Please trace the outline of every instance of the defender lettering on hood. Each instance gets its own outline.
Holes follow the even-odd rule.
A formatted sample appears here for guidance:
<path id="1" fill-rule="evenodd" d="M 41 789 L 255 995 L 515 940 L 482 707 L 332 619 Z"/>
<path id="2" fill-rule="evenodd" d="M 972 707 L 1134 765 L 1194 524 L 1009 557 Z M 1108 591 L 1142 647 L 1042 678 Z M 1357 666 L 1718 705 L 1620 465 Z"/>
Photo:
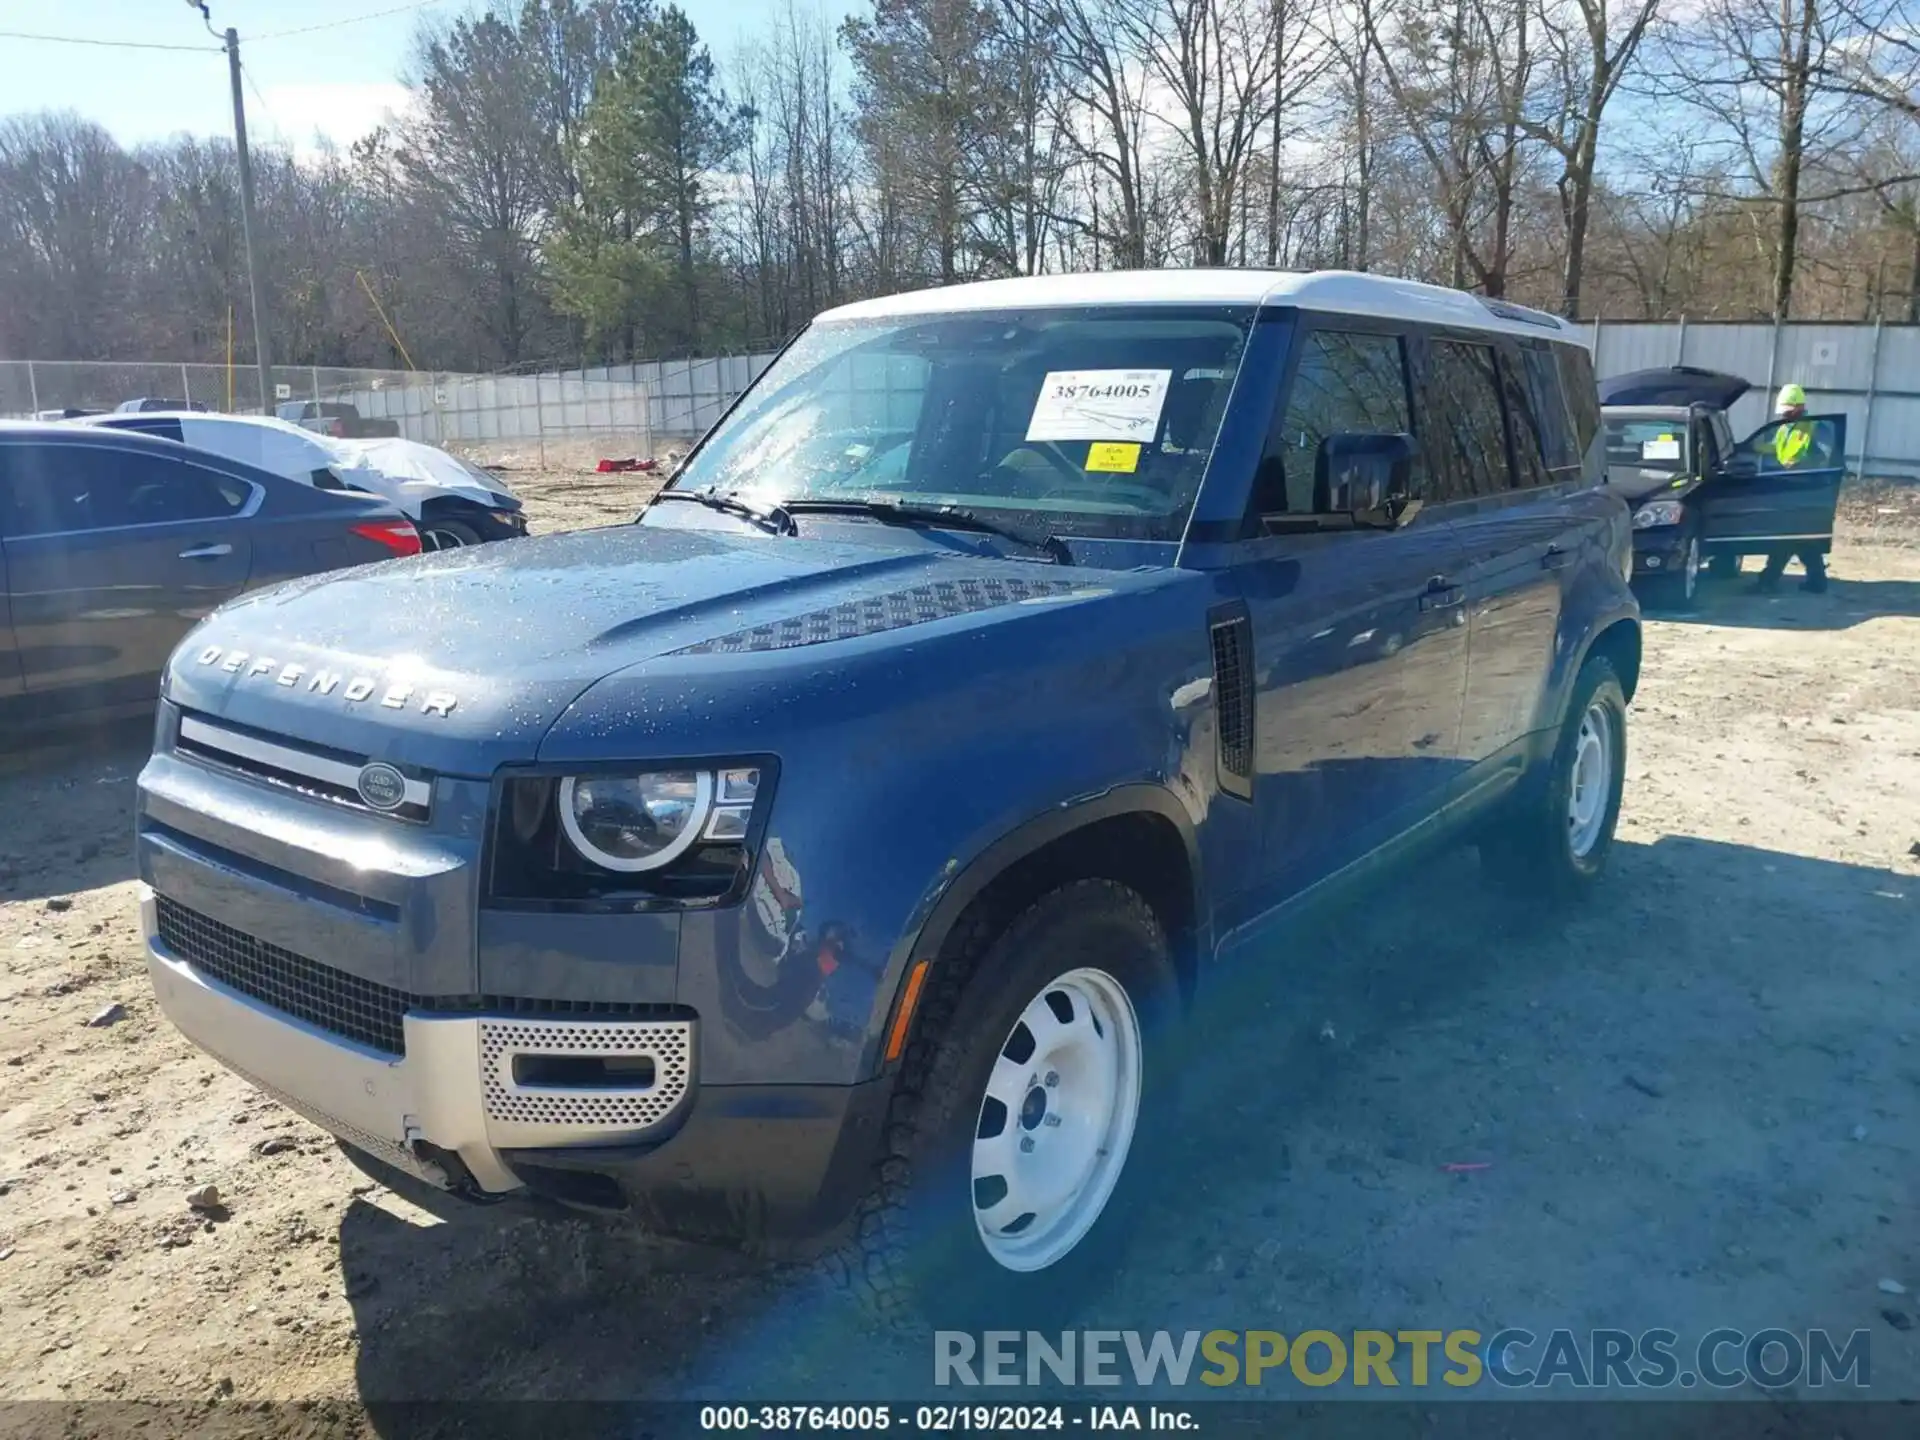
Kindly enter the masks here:
<path id="1" fill-rule="evenodd" d="M 326 696 L 338 690 L 344 700 L 354 705 L 371 699 L 380 685 L 373 676 L 351 675 L 325 668 L 311 670 L 298 663 L 283 664 L 268 655 L 250 656 L 248 652 L 209 645 L 197 653 L 196 660 L 202 666 L 218 665 L 222 670 L 248 679 L 271 676 L 274 683 L 286 689 L 303 689 L 308 693 Z M 431 690 L 417 702 L 419 713 L 449 717 L 459 701 L 451 691 Z M 406 710 L 413 702 L 416 687 L 406 684 L 388 685 L 378 702 L 381 707 L 394 710 Z"/>

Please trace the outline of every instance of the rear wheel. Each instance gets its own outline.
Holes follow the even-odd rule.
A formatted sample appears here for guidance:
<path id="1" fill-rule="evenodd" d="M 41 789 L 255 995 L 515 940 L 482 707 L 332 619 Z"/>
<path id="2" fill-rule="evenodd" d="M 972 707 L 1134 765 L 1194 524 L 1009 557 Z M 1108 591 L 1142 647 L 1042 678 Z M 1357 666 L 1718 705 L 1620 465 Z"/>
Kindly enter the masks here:
<path id="1" fill-rule="evenodd" d="M 423 520 L 420 525 L 422 549 L 429 552 L 440 550 L 466 547 L 483 543 L 483 538 L 475 528 L 462 521 L 443 519 Z"/>
<path id="2" fill-rule="evenodd" d="M 1178 989 L 1168 940 L 1150 908 L 1133 891 L 1105 880 L 1084 880 L 1054 890 L 999 930 L 977 920 L 935 964 L 888 1115 L 874 1189 L 856 1216 L 854 1237 L 829 1261 L 874 1316 L 891 1323 L 925 1319 L 962 1326 L 1063 1317 L 1113 1272 L 1115 1256 L 1139 1207 L 1170 1089 L 1161 1047 L 1178 1008 Z"/>
<path id="3" fill-rule="evenodd" d="M 1622 796 L 1626 750 L 1626 702 L 1617 674 L 1606 657 L 1592 656 L 1582 666 L 1554 752 L 1543 774 L 1525 782 L 1510 812 L 1480 841 L 1483 865 L 1492 876 L 1523 895 L 1565 901 L 1584 897 L 1601 874 L 1612 844 Z"/>

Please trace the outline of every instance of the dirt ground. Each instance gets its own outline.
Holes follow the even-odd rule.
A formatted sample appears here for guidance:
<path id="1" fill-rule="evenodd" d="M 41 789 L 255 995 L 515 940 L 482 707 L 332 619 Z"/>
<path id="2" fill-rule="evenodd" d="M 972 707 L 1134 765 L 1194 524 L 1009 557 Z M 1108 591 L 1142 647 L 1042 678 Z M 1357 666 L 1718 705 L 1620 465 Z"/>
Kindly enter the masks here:
<path id="1" fill-rule="evenodd" d="M 1209 1043 L 1187 1062 L 1181 1161 L 1093 1324 L 1142 1329 L 1618 1327 L 1869 1330 L 1875 1396 L 1920 1399 L 1920 1195 L 1920 488 L 1851 498 L 1830 595 L 1717 593 L 1695 619 L 1651 619 L 1616 865 L 1598 901 L 1570 919 L 1531 918 L 1477 883 L 1472 851 L 1444 857 L 1364 909 L 1216 977 L 1199 1021 Z M 438 1217 L 365 1180 L 326 1139 L 193 1050 L 158 1014 L 143 977 L 133 898 L 130 807 L 147 737 L 134 733 L 0 763 L 0 1399 L 349 1400 L 346 1409 L 259 1414 L 255 1432 L 379 1429 L 380 1403 L 414 1398 L 925 1397 L 932 1365 L 927 1343 L 870 1339 L 817 1283 L 615 1231 L 461 1210 Z M 628 520 L 653 484 L 648 477 L 513 473 L 540 530 Z M 221 1207 L 195 1212 L 186 1192 L 210 1183 Z"/>

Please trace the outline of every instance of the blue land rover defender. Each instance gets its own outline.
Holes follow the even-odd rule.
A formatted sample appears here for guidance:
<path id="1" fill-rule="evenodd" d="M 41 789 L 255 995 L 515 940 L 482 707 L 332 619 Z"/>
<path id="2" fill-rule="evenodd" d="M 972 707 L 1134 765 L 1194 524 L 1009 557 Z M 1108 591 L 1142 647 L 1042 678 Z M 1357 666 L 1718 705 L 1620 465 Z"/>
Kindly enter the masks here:
<path id="1" fill-rule="evenodd" d="M 1487 870 L 1532 895 L 1577 896 L 1604 866 L 1621 797 L 1626 719 L 1642 656 L 1626 505 L 1603 486 L 1595 381 L 1583 337 L 1553 316 L 1416 283 L 1356 275 L 1197 271 L 1003 280 L 859 303 L 821 315 L 743 396 L 636 523 L 384 564 L 293 583 L 229 604 L 188 637 L 167 670 L 155 752 L 139 780 L 138 855 L 151 976 L 166 1014 L 201 1047 L 365 1156 L 472 1199 L 529 1194 L 690 1238 L 820 1246 L 883 1307 L 953 1287 L 1060 1292 L 1077 1272 L 1107 1266 L 1143 1171 L 1178 1020 L 1214 972 L 1308 902 L 1446 835 L 1477 841 Z"/>

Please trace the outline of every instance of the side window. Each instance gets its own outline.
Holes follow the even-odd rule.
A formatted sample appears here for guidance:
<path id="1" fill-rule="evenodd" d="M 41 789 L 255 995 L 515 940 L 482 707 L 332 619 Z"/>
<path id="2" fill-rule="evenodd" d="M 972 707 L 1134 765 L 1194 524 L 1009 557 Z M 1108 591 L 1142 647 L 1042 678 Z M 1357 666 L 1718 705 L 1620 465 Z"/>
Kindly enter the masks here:
<path id="1" fill-rule="evenodd" d="M 1591 356 L 1585 348 L 1574 345 L 1559 345 L 1554 347 L 1566 402 L 1574 429 L 1574 438 L 1580 455 L 1583 459 L 1600 427 L 1599 403 Z"/>
<path id="2" fill-rule="evenodd" d="M 1508 350 L 1498 356 L 1513 463 L 1513 482 L 1517 488 L 1538 488 L 1549 483 L 1544 435 L 1540 411 L 1523 371 L 1518 350 Z"/>
<path id="3" fill-rule="evenodd" d="M 1538 429 L 1548 471 L 1580 470 L 1584 449 L 1578 441 L 1565 398 L 1560 370 L 1550 349 L 1543 345 L 1529 342 L 1521 352 L 1527 387 Z M 1555 479 L 1569 478 L 1556 474 Z"/>
<path id="4" fill-rule="evenodd" d="M 1426 431 L 1430 464 L 1434 474 L 1435 498 L 1444 501 L 1497 493 L 1510 489 L 1504 422 L 1494 351 L 1490 345 L 1437 339 L 1429 344 Z"/>
<path id="5" fill-rule="evenodd" d="M 63 533 L 89 529 L 88 489 L 85 479 L 62 464 L 68 457 L 82 453 L 75 446 L 23 445 L 10 448 L 10 463 L 0 501 L 6 508 L 0 527 L 10 538 Z"/>
<path id="6" fill-rule="evenodd" d="M 1797 421 L 1775 421 L 1765 426 L 1740 444 L 1741 453 L 1752 457 L 1761 473 L 1775 473 L 1826 468 L 1839 463 L 1836 426 L 1831 419 L 1814 418 Z"/>
<path id="7" fill-rule="evenodd" d="M 8 498 L 7 533 L 17 536 L 97 530 L 218 518 L 241 510 L 252 492 L 246 483 L 175 459 L 89 446 L 45 445 L 20 447 L 16 452 Z"/>
<path id="8" fill-rule="evenodd" d="M 1343 433 L 1412 433 L 1403 341 L 1396 335 L 1315 329 L 1305 339 L 1288 399 L 1264 452 L 1254 500 L 1260 514 L 1303 514 L 1312 512 L 1316 462 L 1321 443 L 1330 436 Z"/>

